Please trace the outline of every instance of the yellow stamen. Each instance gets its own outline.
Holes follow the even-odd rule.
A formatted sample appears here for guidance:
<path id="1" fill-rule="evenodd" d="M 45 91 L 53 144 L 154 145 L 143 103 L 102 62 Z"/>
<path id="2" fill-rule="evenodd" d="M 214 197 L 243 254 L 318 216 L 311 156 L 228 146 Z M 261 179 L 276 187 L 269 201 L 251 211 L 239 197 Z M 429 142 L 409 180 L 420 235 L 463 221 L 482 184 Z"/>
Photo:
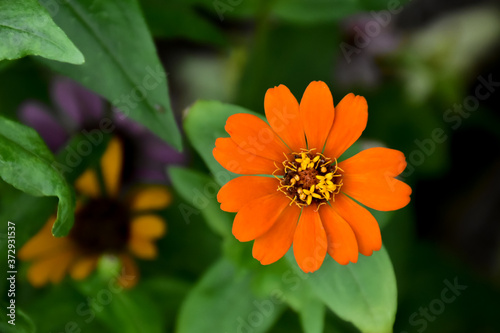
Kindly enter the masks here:
<path id="1" fill-rule="evenodd" d="M 343 175 L 337 172 L 342 170 L 338 167 L 337 160 L 329 158 L 320 153 L 314 153 L 314 149 L 301 149 L 300 153 L 293 152 L 291 160 L 288 155 L 284 154 L 286 158 L 282 163 L 282 167 L 278 168 L 276 164 L 277 170 L 272 174 L 281 182 L 277 189 L 286 195 L 285 196 L 290 199 L 290 205 L 294 203 L 300 207 L 311 205 L 313 202 L 319 206 L 331 200 L 334 200 L 334 195 L 340 193 L 340 189 L 342 185 L 342 179 L 337 179 Z M 286 174 L 278 177 L 277 172 Z M 288 176 L 291 172 L 293 176 Z"/>

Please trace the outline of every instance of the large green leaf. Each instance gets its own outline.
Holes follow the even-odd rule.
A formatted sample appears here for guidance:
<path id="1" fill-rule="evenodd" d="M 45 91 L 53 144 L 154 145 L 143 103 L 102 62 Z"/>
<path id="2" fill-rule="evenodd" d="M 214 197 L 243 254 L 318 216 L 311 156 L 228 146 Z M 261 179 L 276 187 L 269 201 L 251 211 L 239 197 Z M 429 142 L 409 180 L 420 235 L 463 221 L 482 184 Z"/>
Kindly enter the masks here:
<path id="1" fill-rule="evenodd" d="M 169 174 L 175 189 L 184 200 L 192 204 L 192 206 L 179 206 L 183 216 L 186 220 L 186 223 L 189 223 L 189 215 L 202 213 L 208 225 L 218 234 L 224 237 L 231 236 L 231 227 L 233 218 L 232 214 L 227 213 L 221 210 L 216 199 L 217 193 L 220 187 L 213 179 L 203 174 L 191 170 L 175 167 L 169 168 Z"/>
<path id="2" fill-rule="evenodd" d="M 191 107 L 184 123 L 184 129 L 189 140 L 195 149 L 200 155 L 212 173 L 215 179 L 220 185 L 224 185 L 228 181 L 239 176 L 224 169 L 214 158 L 212 152 L 215 147 L 215 142 L 218 137 L 228 137 L 229 135 L 224 128 L 228 117 L 234 114 L 241 113 L 246 113 L 262 116 L 244 108 L 234 105 L 222 103 L 217 101 L 199 101 Z"/>
<path id="3" fill-rule="evenodd" d="M 49 59 L 76 64 L 82 64 L 84 61 L 84 57 L 62 30 L 55 24 L 47 11 L 35 0 L 25 0 L 21 1 L 0 1 L 0 41 L 0 60 L 9 59 L 15 59 L 30 55 L 35 55 L 44 57 Z"/>
<path id="4" fill-rule="evenodd" d="M 57 219 L 53 226 L 52 233 L 56 236 L 65 236 L 69 231 L 73 225 L 75 204 L 73 191 L 66 181 L 64 177 L 54 166 L 54 158 L 44 143 L 36 132 L 32 129 L 1 117 L 0 118 L 0 177 L 16 188 L 35 196 L 57 196 L 59 199 L 57 214 Z"/>
<path id="5" fill-rule="evenodd" d="M 239 271 L 232 262 L 221 258 L 203 277 L 186 298 L 179 315 L 176 332 L 181 333 L 206 332 L 246 332 L 261 333 L 266 332 L 281 314 L 283 310 L 283 305 L 270 299 L 257 298 L 251 291 L 251 282 L 252 276 L 249 271 Z"/>
<path id="6" fill-rule="evenodd" d="M 316 273 L 307 275 L 301 272 L 295 273 L 307 282 L 318 298 L 337 315 L 341 318 L 352 323 L 363 333 L 387 333 L 392 332 L 397 306 L 397 292 L 395 276 L 391 262 L 386 250 L 383 248 L 369 257 L 360 255 L 358 262 L 344 266 L 337 263 L 328 256 L 322 266 Z M 287 253 L 288 258 L 292 265 L 296 265 L 291 253 Z"/>
<path id="7" fill-rule="evenodd" d="M 82 0 L 69 0 L 58 4 L 58 13 L 54 18 L 55 22 L 60 25 L 85 56 L 86 62 L 83 66 L 74 66 L 53 62 L 47 62 L 51 68 L 77 81 L 108 99 L 127 116 L 144 125 L 160 137 L 177 148 L 181 148 L 181 137 L 174 118 L 169 99 L 166 74 L 158 58 L 154 44 L 136 0 L 114 0 L 104 1 Z M 45 5 L 50 11 L 50 2 Z"/>

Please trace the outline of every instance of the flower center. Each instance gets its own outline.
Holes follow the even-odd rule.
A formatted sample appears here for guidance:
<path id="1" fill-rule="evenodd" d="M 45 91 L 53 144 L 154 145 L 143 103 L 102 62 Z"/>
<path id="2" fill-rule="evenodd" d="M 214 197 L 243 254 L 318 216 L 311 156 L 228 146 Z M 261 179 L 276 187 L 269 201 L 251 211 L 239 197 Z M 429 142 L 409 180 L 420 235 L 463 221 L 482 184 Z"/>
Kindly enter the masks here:
<path id="1" fill-rule="evenodd" d="M 288 159 L 283 162 L 285 174 L 283 178 L 279 178 L 280 182 L 278 190 L 284 193 L 291 200 L 290 204 L 294 203 L 301 207 L 311 205 L 313 202 L 319 205 L 324 204 L 338 194 L 342 185 L 342 169 L 339 168 L 336 159 L 333 160 L 320 153 L 316 153 L 312 150 L 304 150 L 299 153 L 292 153 L 293 159 Z"/>
<path id="2" fill-rule="evenodd" d="M 130 222 L 129 211 L 127 207 L 117 201 L 105 198 L 93 199 L 86 203 L 82 209 L 78 211 L 75 217 L 75 223 L 69 235 L 69 236 L 79 247 L 83 251 L 88 254 L 119 253 L 125 250 L 130 236 Z"/>

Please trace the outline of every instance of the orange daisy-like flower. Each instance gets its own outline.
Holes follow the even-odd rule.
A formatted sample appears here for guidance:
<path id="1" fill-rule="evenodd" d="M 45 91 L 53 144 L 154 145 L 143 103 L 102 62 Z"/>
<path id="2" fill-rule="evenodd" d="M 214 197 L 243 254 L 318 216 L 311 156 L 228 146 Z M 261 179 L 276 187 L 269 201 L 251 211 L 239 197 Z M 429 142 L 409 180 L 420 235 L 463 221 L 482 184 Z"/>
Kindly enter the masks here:
<path id="1" fill-rule="evenodd" d="M 254 240 L 253 256 L 263 264 L 270 264 L 281 258 L 293 244 L 294 255 L 299 266 L 304 272 L 314 272 L 321 266 L 327 253 L 340 264 L 358 261 L 358 253 L 368 256 L 381 248 L 382 242 L 378 223 L 368 210 L 353 200 L 376 210 L 385 211 L 400 209 L 410 202 L 411 187 L 395 178 L 406 168 L 405 156 L 400 151 L 384 148 L 371 148 L 341 162 L 337 160 L 360 136 L 367 124 L 368 108 L 365 98 L 351 94 L 344 97 L 335 108 L 330 90 L 324 82 L 316 81 L 309 84 L 299 104 L 287 87 L 283 85 L 269 89 L 266 94 L 264 104 L 267 123 L 256 116 L 248 114 L 236 114 L 228 118 L 225 128 L 231 138 L 217 138 L 213 155 L 222 166 L 232 172 L 245 175 L 232 180 L 222 187 L 217 196 L 223 211 L 237 212 L 233 225 L 232 232 L 237 239 L 244 242 Z"/>
<path id="2" fill-rule="evenodd" d="M 52 236 L 51 229 L 56 217 L 52 216 L 42 229 L 22 247 L 18 255 L 19 259 L 34 261 L 28 271 L 27 278 L 33 286 L 42 286 L 49 282 L 59 283 L 68 272 L 74 280 L 84 279 L 94 270 L 100 257 L 104 255 L 113 255 L 121 261 L 123 269 L 118 281 L 123 287 L 131 287 L 138 282 L 138 270 L 131 254 L 142 259 L 154 259 L 157 255 L 155 241 L 163 236 L 166 230 L 166 225 L 163 219 L 152 212 L 166 207 L 171 201 L 171 195 L 164 186 L 150 185 L 139 188 L 127 198 L 120 198 L 120 177 L 122 168 L 123 150 L 121 142 L 113 137 L 100 161 L 101 176 L 95 169 L 89 169 L 78 178 L 75 184 L 75 189 L 82 198 L 77 204 L 74 226 L 67 237 L 57 238 Z M 102 179 L 102 187 L 99 180 Z"/>

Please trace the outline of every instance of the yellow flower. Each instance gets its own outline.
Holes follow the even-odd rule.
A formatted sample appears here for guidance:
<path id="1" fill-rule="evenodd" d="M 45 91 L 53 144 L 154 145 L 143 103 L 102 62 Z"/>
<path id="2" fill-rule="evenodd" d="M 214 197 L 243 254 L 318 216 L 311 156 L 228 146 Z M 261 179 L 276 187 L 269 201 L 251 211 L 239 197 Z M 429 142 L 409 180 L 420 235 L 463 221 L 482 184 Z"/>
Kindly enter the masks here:
<path id="1" fill-rule="evenodd" d="M 42 229 L 22 247 L 19 253 L 19 260 L 34 261 L 29 268 L 27 276 L 30 283 L 37 288 L 50 282 L 59 283 L 68 272 L 74 280 L 84 279 L 94 270 L 100 257 L 104 255 L 112 255 L 120 260 L 123 268 L 119 283 L 125 287 L 131 287 L 137 283 L 139 273 L 132 255 L 142 259 L 153 259 L 158 255 L 155 241 L 163 236 L 166 230 L 165 221 L 153 212 L 167 206 L 171 201 L 171 195 L 163 185 L 148 185 L 137 189 L 126 197 L 120 196 L 120 179 L 123 163 L 123 147 L 119 139 L 113 137 L 100 161 L 102 176 L 94 169 L 87 169 L 74 184 L 79 198 L 75 214 L 75 224 L 67 237 L 57 238 L 52 236 L 51 228 L 56 216 L 52 216 Z"/>

